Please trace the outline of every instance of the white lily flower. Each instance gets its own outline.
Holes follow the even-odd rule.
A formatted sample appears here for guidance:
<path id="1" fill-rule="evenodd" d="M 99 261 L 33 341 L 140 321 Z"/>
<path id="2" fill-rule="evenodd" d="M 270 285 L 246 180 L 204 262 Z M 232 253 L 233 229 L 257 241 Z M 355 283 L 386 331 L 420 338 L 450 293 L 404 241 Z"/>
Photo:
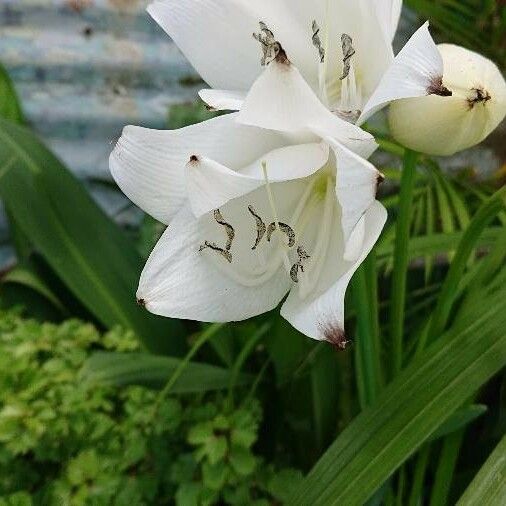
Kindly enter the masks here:
<path id="1" fill-rule="evenodd" d="M 376 188 L 381 175 L 371 164 L 328 136 L 319 142 L 295 143 L 284 133 L 239 123 L 236 112 L 197 125 L 174 131 L 159 131 L 127 126 L 110 159 L 111 173 L 126 195 L 147 212 L 169 226 L 152 253 L 142 274 L 137 295 L 139 302 L 151 312 L 168 317 L 214 322 L 243 320 L 273 309 L 289 294 L 282 308 L 282 315 L 298 329 L 310 337 L 344 347 L 344 296 L 351 277 L 378 239 L 386 219 L 386 210 L 375 200 Z"/>
<path id="2" fill-rule="evenodd" d="M 377 147 L 372 136 L 334 114 L 322 104 L 266 25 L 262 24 L 255 44 L 257 68 L 259 64 L 259 42 L 267 69 L 257 78 L 248 94 L 213 92 L 213 101 L 240 102 L 242 111 L 176 131 L 156 131 L 134 127 L 126 127 L 110 159 L 111 172 L 121 189 L 136 205 L 169 226 L 149 259 L 141 277 L 137 296 L 140 303 L 153 313 L 170 317 L 214 322 L 243 320 L 273 309 L 290 293 L 282 308 L 282 315 L 303 333 L 315 339 L 325 340 L 344 348 L 344 294 L 353 274 L 377 241 L 386 220 L 386 210 L 375 199 L 380 173 L 361 156 L 368 157 Z M 215 60 L 226 66 L 231 62 L 226 58 Z M 219 23 L 219 19 L 211 18 L 206 23 Z M 216 3 L 214 15 L 222 12 Z"/>
<path id="3" fill-rule="evenodd" d="M 403 0 L 315 0 L 310 2 L 297 0 L 178 0 L 157 0 L 148 7 L 148 12 L 167 32 L 213 90 L 204 90 L 200 96 L 215 109 L 239 110 L 248 91 L 261 73 L 258 54 L 258 44 L 264 44 L 270 39 L 285 51 L 294 67 L 298 69 L 324 107 L 348 121 L 355 122 L 393 60 L 392 40 L 396 30 Z M 267 53 L 261 63 L 266 64 L 272 59 Z"/>

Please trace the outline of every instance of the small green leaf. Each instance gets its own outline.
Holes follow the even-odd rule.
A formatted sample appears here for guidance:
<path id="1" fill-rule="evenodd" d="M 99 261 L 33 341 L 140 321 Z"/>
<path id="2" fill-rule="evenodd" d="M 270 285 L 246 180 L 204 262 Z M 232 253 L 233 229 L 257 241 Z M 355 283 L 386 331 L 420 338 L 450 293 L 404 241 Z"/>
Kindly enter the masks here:
<path id="1" fill-rule="evenodd" d="M 232 446 L 230 453 L 229 459 L 232 466 L 235 471 L 239 474 L 243 476 L 247 476 L 252 474 L 255 469 L 257 462 L 253 454 L 242 446 Z"/>
<path id="2" fill-rule="evenodd" d="M 205 486 L 213 490 L 220 490 L 224 485 L 228 477 L 230 470 L 225 461 L 221 461 L 213 464 L 206 462 L 203 466 L 202 470 L 203 474 L 203 482 Z"/>
<path id="3" fill-rule="evenodd" d="M 204 444 L 210 439 L 214 436 L 213 427 L 210 422 L 206 422 L 193 426 L 189 431 L 187 439 L 189 443 L 196 446 Z"/>
<path id="4" fill-rule="evenodd" d="M 206 445 L 206 451 L 209 461 L 213 465 L 224 459 L 227 453 L 228 449 L 228 443 L 226 438 L 222 436 L 214 436 L 207 440 Z"/>

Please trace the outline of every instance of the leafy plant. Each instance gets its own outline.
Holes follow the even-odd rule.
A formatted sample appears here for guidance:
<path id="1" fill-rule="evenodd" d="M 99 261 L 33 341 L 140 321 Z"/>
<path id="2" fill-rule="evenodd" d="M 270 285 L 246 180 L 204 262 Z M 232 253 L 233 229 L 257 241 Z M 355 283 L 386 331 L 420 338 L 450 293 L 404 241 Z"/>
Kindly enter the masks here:
<path id="1" fill-rule="evenodd" d="M 0 313 L 0 504 L 168 504 L 175 498 L 176 505 L 187 506 L 204 504 L 261 505 L 286 498 L 292 487 L 301 480 L 302 474 L 290 469 L 277 469 L 271 464 L 267 464 L 253 451 L 262 417 L 261 405 L 254 399 L 235 409 L 225 409 L 225 397 L 219 393 L 199 398 L 163 398 L 154 420 L 150 415 L 157 393 L 151 389 L 134 385 L 120 389 L 82 381 L 81 370 L 89 354 L 98 349 L 137 356 L 139 346 L 133 333 L 115 330 L 101 336 L 93 326 L 73 320 L 57 325 L 22 320 L 16 312 Z"/>

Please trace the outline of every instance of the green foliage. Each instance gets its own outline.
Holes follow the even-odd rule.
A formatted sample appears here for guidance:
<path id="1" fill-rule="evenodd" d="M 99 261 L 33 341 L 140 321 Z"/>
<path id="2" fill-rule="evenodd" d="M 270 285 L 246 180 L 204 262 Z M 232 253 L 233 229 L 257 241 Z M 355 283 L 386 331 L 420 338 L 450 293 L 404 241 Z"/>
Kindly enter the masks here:
<path id="1" fill-rule="evenodd" d="M 153 351 L 177 353 L 181 348 L 181 327 L 179 323 L 154 317 L 136 305 L 135 292 L 142 265 L 142 259 L 133 246 L 118 227 L 101 211 L 82 186 L 60 162 L 27 130 L 0 119 L 0 195 L 16 226 L 44 258 L 78 300 L 104 325 L 109 328 L 119 324 L 135 330 L 137 334 Z"/>
<path id="2" fill-rule="evenodd" d="M 22 320 L 15 311 L 0 314 L 0 505 L 73 505 L 174 504 L 185 506 L 209 504 L 261 505 L 284 500 L 303 475 L 290 469 L 277 470 L 255 454 L 253 448 L 257 440 L 262 411 L 259 402 L 253 399 L 234 410 L 224 409 L 224 398 L 219 394 L 201 399 L 165 398 L 160 406 L 153 421 L 149 415 L 157 393 L 145 387 L 133 386 L 117 389 L 81 381 L 80 371 L 91 353 L 98 349 L 119 353 L 137 353 L 139 346 L 132 333 L 115 330 L 101 336 L 92 325 L 71 321 L 58 325 Z"/>

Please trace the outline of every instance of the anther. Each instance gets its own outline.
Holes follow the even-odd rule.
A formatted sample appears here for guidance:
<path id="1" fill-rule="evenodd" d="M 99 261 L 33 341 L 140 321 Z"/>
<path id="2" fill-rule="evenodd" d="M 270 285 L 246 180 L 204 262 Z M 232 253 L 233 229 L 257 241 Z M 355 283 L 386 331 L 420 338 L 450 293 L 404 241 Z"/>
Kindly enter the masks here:
<path id="1" fill-rule="evenodd" d="M 324 63 L 325 59 L 325 50 L 322 44 L 322 42 L 319 33 L 320 35 L 320 28 L 315 19 L 312 23 L 312 29 L 313 33 L 312 38 L 313 45 L 315 46 L 319 53 L 321 63 Z"/>
<path id="2" fill-rule="evenodd" d="M 286 54 L 286 53 L 281 45 L 276 39 L 273 33 L 262 20 L 259 23 L 260 29 L 260 33 L 253 33 L 253 38 L 260 43 L 263 54 L 261 61 L 261 66 L 266 66 L 275 60 L 279 63 L 288 64 L 290 63 Z"/>
<path id="3" fill-rule="evenodd" d="M 353 39 L 347 34 L 342 34 L 341 39 L 342 44 L 343 60 L 344 69 L 343 70 L 343 74 L 340 78 L 341 81 L 347 78 L 350 72 L 351 66 L 351 59 L 355 54 L 356 52 L 353 46 Z"/>
<path id="4" fill-rule="evenodd" d="M 210 249 L 218 253 L 222 256 L 230 263 L 232 263 L 232 255 L 229 251 L 219 247 L 219 246 L 214 243 L 211 243 L 207 241 L 206 240 L 204 244 L 200 246 L 199 251 L 200 252 L 204 251 L 206 249 Z"/>
<path id="5" fill-rule="evenodd" d="M 270 242 L 273 234 L 279 226 L 279 230 L 287 236 L 288 240 L 288 247 L 291 248 L 295 245 L 296 241 L 296 237 L 295 233 L 292 228 L 288 225 L 279 221 L 277 225 L 273 222 L 268 226 L 267 233 L 267 241 Z"/>
<path id="6" fill-rule="evenodd" d="M 265 235 L 267 228 L 265 224 L 262 219 L 251 205 L 249 207 L 248 205 L 248 210 L 256 220 L 257 235 L 256 239 L 255 244 L 252 248 L 252 250 L 256 250 L 256 249 Z"/>
<path id="7" fill-rule="evenodd" d="M 225 248 L 228 252 L 231 249 L 232 243 L 235 237 L 235 231 L 233 227 L 228 223 L 224 219 L 219 209 L 214 211 L 214 218 L 217 223 L 225 227 L 226 232 L 228 240 L 227 239 L 227 244 Z"/>
<path id="8" fill-rule="evenodd" d="M 291 279 L 295 283 L 299 282 L 298 274 L 299 276 L 299 271 L 304 273 L 304 266 L 303 262 L 311 258 L 303 248 L 302 246 L 297 247 L 298 261 L 291 267 L 290 274 Z"/>

